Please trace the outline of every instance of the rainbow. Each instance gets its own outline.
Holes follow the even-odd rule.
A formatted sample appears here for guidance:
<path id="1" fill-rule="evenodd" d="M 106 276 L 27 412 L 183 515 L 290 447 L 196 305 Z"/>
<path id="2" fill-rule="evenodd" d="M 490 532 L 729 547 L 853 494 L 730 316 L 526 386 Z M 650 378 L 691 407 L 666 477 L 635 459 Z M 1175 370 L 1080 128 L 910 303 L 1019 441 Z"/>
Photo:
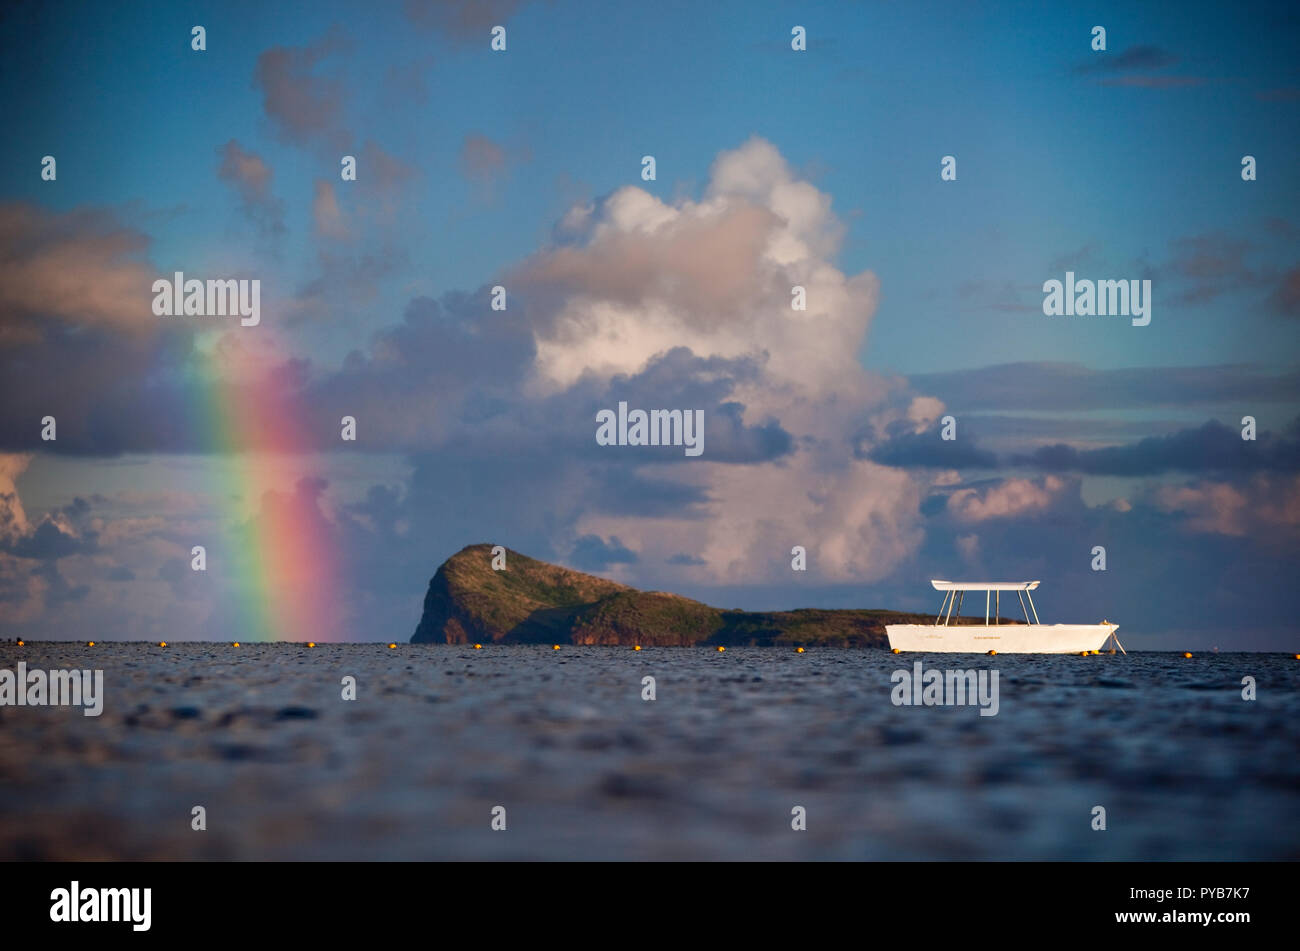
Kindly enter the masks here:
<path id="1" fill-rule="evenodd" d="M 245 641 L 337 641 L 347 638 L 337 530 L 318 507 L 326 482 L 305 472 L 302 454 L 311 451 L 315 442 L 292 362 L 276 360 L 274 346 L 257 357 L 261 370 L 233 378 L 220 372 L 216 353 L 201 354 L 202 370 L 196 421 L 207 437 L 207 490 L 220 500 L 218 507 L 226 533 L 222 550 L 231 564 L 209 564 L 208 569 L 227 586 L 226 601 L 217 606 L 221 639 Z"/>

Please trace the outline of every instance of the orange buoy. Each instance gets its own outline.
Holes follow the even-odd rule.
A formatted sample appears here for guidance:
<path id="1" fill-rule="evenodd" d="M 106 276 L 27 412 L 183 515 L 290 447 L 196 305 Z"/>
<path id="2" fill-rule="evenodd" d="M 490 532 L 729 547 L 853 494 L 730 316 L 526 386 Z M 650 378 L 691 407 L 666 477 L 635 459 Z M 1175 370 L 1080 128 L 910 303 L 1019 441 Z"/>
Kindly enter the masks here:
<path id="1" fill-rule="evenodd" d="M 638 645 L 634 645 L 634 651 L 640 651 L 642 646 Z"/>
<path id="2" fill-rule="evenodd" d="M 560 649 L 560 645 L 556 644 L 554 645 L 553 646 L 553 650 L 558 650 Z"/>
<path id="3" fill-rule="evenodd" d="M 90 641 L 89 643 L 88 641 L 88 646 L 91 647 L 95 646 L 95 642 L 94 641 Z"/>
<path id="4" fill-rule="evenodd" d="M 25 642 L 22 640 L 18 640 L 17 645 L 18 646 L 25 646 Z M 1297 655 L 1297 658 L 1300 659 L 1300 655 Z"/>
<path id="5" fill-rule="evenodd" d="M 474 645 L 474 649 L 482 649 L 482 645 L 477 643 Z"/>
<path id="6" fill-rule="evenodd" d="M 309 648 L 313 648 L 316 646 L 314 642 L 308 642 L 306 646 Z"/>
<path id="7" fill-rule="evenodd" d="M 723 652 L 725 651 L 725 647 L 721 646 L 720 645 L 717 649 L 718 652 Z"/>
<path id="8" fill-rule="evenodd" d="M 167 644 L 165 641 L 161 642 L 160 642 L 159 646 L 164 648 L 168 645 Z"/>
<path id="9" fill-rule="evenodd" d="M 1080 652 L 1080 656 L 1089 656 L 1089 652 L 1085 650 Z"/>
<path id="10" fill-rule="evenodd" d="M 893 654 L 897 654 L 901 653 L 900 649 L 894 648 L 893 647 L 892 652 Z"/>
<path id="11" fill-rule="evenodd" d="M 799 653 L 803 653 L 805 649 L 801 646 L 796 648 L 796 652 Z"/>
<path id="12" fill-rule="evenodd" d="M 1192 658 L 1193 654 L 1189 652 L 1184 652 L 1183 657 L 1186 658 Z"/>
<path id="13" fill-rule="evenodd" d="M 233 642 L 232 645 L 234 647 L 241 647 L 240 642 Z"/>
<path id="14" fill-rule="evenodd" d="M 391 643 L 388 645 L 389 649 L 395 649 L 397 645 L 395 643 Z"/>
<path id="15" fill-rule="evenodd" d="M 989 656 L 994 656 L 998 653 L 997 652 L 996 650 L 989 650 L 988 653 Z"/>

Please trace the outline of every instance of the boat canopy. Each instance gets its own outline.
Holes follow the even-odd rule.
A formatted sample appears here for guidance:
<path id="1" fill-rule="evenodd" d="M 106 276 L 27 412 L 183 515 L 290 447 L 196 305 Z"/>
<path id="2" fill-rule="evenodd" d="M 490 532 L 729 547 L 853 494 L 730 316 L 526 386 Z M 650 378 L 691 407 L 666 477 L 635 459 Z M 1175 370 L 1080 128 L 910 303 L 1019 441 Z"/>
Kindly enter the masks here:
<path id="1" fill-rule="evenodd" d="M 940 580 L 932 580 L 932 584 L 935 590 L 942 591 L 999 591 L 1003 590 L 1026 591 L 1035 590 L 1041 582 L 1037 581 L 1015 582 L 955 582 Z"/>
<path id="2" fill-rule="evenodd" d="M 1000 592 L 1005 591 L 1016 591 L 1027 624 L 1040 624 L 1030 591 L 1039 587 L 1040 581 L 1010 582 L 954 582 L 942 580 L 931 580 L 932 585 L 936 590 L 946 592 L 936 624 L 949 625 L 955 611 L 959 619 L 965 591 L 984 591 L 986 595 L 985 625 L 992 615 L 995 625 L 1000 623 Z M 1027 597 L 1029 606 L 1024 605 Z M 1030 621 L 1031 611 L 1034 617 Z"/>

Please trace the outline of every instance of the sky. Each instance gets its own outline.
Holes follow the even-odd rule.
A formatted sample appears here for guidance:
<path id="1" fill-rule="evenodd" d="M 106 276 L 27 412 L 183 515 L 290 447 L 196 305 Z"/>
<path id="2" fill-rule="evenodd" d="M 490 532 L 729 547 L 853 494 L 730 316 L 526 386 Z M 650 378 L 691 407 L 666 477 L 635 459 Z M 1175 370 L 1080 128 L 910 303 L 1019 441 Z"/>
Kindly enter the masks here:
<path id="1" fill-rule="evenodd" d="M 373 3 L 12 3 L 0 17 L 0 87 L 10 128 L 0 158 L 0 633 L 37 639 L 404 640 L 415 628 L 428 578 L 450 554 L 479 541 L 728 608 L 938 607 L 928 580 L 1039 580 L 1043 621 L 1118 623 L 1127 647 L 1295 651 L 1300 645 L 1290 594 L 1300 542 L 1300 10 L 1289 4 L 598 3 L 393 0 Z M 596 414 L 624 402 L 645 409 L 701 409 L 705 449 L 597 444 Z M 154 280 L 258 280 L 261 321 L 154 313 Z M 1149 325 L 1121 316 L 1047 316 L 1044 283 L 1077 279 L 1151 281 Z M 792 547 L 806 548 L 807 570 L 792 570 Z"/>

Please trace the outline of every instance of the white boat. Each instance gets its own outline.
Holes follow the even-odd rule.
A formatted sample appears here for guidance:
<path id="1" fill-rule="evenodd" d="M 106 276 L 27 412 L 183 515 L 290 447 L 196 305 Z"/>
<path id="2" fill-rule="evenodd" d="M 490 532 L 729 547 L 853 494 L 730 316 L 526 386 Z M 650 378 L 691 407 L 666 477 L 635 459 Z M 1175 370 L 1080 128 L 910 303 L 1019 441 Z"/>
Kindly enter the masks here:
<path id="1" fill-rule="evenodd" d="M 932 580 L 933 588 L 946 594 L 935 624 L 886 625 L 886 629 L 891 648 L 900 651 L 979 653 L 1082 653 L 1101 649 L 1108 639 L 1112 639 L 1118 626 L 1107 621 L 1097 624 L 1040 624 L 1031 593 L 1041 582 L 956 582 Z M 960 616 L 964 595 L 968 591 L 984 592 L 987 597 L 984 625 L 952 623 Z M 1000 596 L 1003 591 L 1015 591 L 1026 621 L 1002 622 L 1000 618 Z"/>

